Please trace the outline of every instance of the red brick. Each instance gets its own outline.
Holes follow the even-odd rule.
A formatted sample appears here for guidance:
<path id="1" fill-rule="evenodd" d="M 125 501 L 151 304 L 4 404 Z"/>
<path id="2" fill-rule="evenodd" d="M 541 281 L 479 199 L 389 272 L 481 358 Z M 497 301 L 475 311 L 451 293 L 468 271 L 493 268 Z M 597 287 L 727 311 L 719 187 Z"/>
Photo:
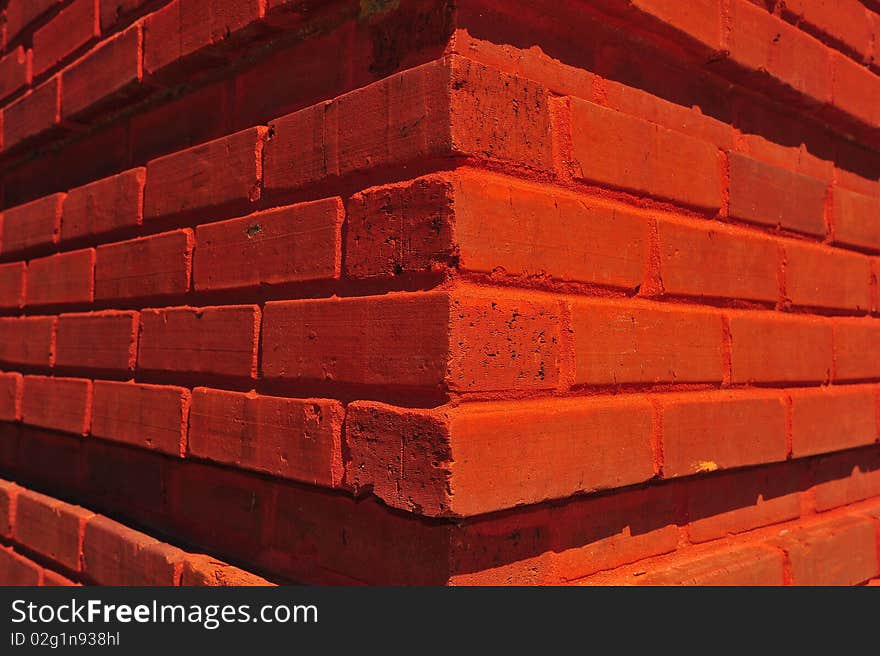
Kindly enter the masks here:
<path id="1" fill-rule="evenodd" d="M 82 303 L 91 303 L 94 298 L 94 276 L 95 250 L 90 248 L 81 250 L 61 253 L 42 258 L 31 260 L 27 270 L 26 293 L 26 306 Z"/>
<path id="2" fill-rule="evenodd" d="M 663 289 L 668 294 L 681 296 L 738 299 L 768 302 L 776 302 L 779 295 L 777 246 L 774 240 L 750 235 L 745 231 L 716 227 L 696 227 L 668 221 L 658 221 L 660 256 L 659 271 Z"/>
<path id="3" fill-rule="evenodd" d="M 648 195 L 708 210 L 717 210 L 721 203 L 719 151 L 714 145 L 625 114 L 578 99 L 571 99 L 572 168 L 576 178 L 603 185 L 607 185 L 643 195 Z"/>
<path id="4" fill-rule="evenodd" d="M 82 543 L 82 532 L 85 524 L 93 514 L 86 509 L 68 504 L 32 491 L 23 489 L 18 495 L 16 509 L 16 519 L 13 538 L 19 543 L 47 558 L 60 564 L 73 572 L 80 569 L 80 551 Z"/>
<path id="5" fill-rule="evenodd" d="M 833 217 L 833 243 L 869 250 L 875 252 L 880 251 L 880 199 L 861 194 L 839 187 L 835 187 L 834 192 Z"/>
<path id="6" fill-rule="evenodd" d="M 820 246 L 788 242 L 785 246 L 785 290 L 787 298 L 795 305 L 803 306 L 867 311 L 871 309 L 871 260 L 866 256 Z"/>
<path id="7" fill-rule="evenodd" d="M 12 318 L 0 318 L 0 362 L 47 368 L 52 365 L 54 358 L 55 327 L 58 320 L 54 317 L 22 317 Z"/>
<path id="8" fill-rule="evenodd" d="M 262 152 L 267 133 L 265 127 L 255 127 L 148 162 L 144 214 L 147 220 L 165 216 L 231 206 L 237 209 L 246 208 L 261 197 Z"/>
<path id="9" fill-rule="evenodd" d="M 840 387 L 829 387 L 813 390 L 795 390 L 791 392 L 792 404 L 792 453 L 794 457 L 802 457 L 846 449 L 874 443 L 880 436 L 877 418 L 877 394 L 873 386 L 844 386 Z"/>
<path id="10" fill-rule="evenodd" d="M 95 516 L 86 524 L 83 545 L 83 571 L 91 579 L 100 585 L 150 586 L 169 586 L 178 584 L 185 554 L 180 550 L 101 516 Z"/>
<path id="11" fill-rule="evenodd" d="M 89 380 L 74 378 L 62 378 L 38 376 L 24 376 L 22 411 L 22 421 L 26 424 L 79 435 L 86 435 L 89 429 L 91 409 L 92 384 Z"/>
<path id="12" fill-rule="evenodd" d="M 25 296 L 25 288 L 26 266 L 26 262 L 15 262 L 0 265 L 0 308 L 11 309 L 16 309 L 24 306 Z"/>
<path id="13" fill-rule="evenodd" d="M 808 527 L 804 527 L 785 532 L 777 541 L 777 545 L 785 551 L 790 562 L 791 582 L 795 585 L 824 586 L 853 585 L 864 582 L 878 575 L 878 557 L 874 524 L 867 518 L 846 517 Z"/>
<path id="14" fill-rule="evenodd" d="M 851 119 L 870 126 L 875 129 L 880 125 L 880 77 L 873 73 L 869 69 L 840 53 L 832 51 L 830 55 L 832 70 L 832 98 L 831 107 L 847 115 Z"/>
<path id="15" fill-rule="evenodd" d="M 651 443 L 652 409 L 643 397 L 629 397 L 620 399 L 552 400 L 466 404 L 458 408 L 442 408 L 436 411 L 403 409 L 372 402 L 355 402 L 347 408 L 346 431 L 350 462 L 347 466 L 346 483 L 355 489 L 367 488 L 389 505 L 422 514 L 467 516 L 592 491 L 631 485 L 654 477 Z"/>
<path id="16" fill-rule="evenodd" d="M 155 450 L 175 456 L 184 456 L 186 447 L 187 425 L 190 403 L 190 394 L 188 390 L 178 387 L 138 384 L 127 382 L 95 381 L 91 428 L 91 434 L 97 437 Z"/>
<path id="17" fill-rule="evenodd" d="M 631 290 L 642 282 L 648 250 L 648 222 L 646 217 L 620 207 L 602 204 L 591 198 L 565 193 L 553 188 L 526 183 L 499 176 L 469 174 L 456 177 L 454 191 L 454 225 L 452 229 L 460 268 L 489 274 L 500 268 L 507 274 L 518 276 L 547 276 L 561 280 L 594 284 Z"/>
<path id="18" fill-rule="evenodd" d="M 868 57 L 872 40 L 871 21 L 864 5 L 857 0 L 786 0 L 781 5 L 782 12 L 788 18 L 797 22 L 798 26 L 809 31 L 827 35 L 864 59 Z"/>
<path id="19" fill-rule="evenodd" d="M 8 422 L 20 420 L 21 416 L 22 384 L 22 378 L 21 374 L 15 373 L 0 373 L 0 421 L 4 421 Z"/>
<path id="20" fill-rule="evenodd" d="M 34 586 L 38 585 L 40 578 L 40 568 L 33 562 L 15 553 L 11 548 L 0 546 L 0 580 L 2 580 L 4 586 Z"/>
<path id="21" fill-rule="evenodd" d="M 772 314 L 730 314 L 731 367 L 731 383 L 810 382 L 822 382 L 829 378 L 832 366 L 832 344 L 830 323 L 822 320 Z"/>
<path id="22" fill-rule="evenodd" d="M 575 356 L 574 383 L 579 384 L 602 385 L 672 382 L 678 383 L 717 382 L 722 381 L 722 327 L 720 315 L 707 311 L 679 308 L 632 306 L 618 303 L 580 301 L 572 303 L 572 326 Z"/>
<path id="23" fill-rule="evenodd" d="M 690 479 L 686 485 L 688 523 L 687 528 L 688 539 L 696 544 L 799 518 L 801 513 L 801 501 L 799 491 L 808 486 L 802 471 L 787 462 L 774 465 L 726 472 Z"/>
<path id="24" fill-rule="evenodd" d="M 730 196 L 729 203 L 729 213 L 732 218 L 752 223 L 782 228 L 817 236 L 824 236 L 826 232 L 824 209 L 827 184 L 821 180 L 787 170 L 735 153 L 729 153 Z"/>
<path id="25" fill-rule="evenodd" d="M 27 251 L 48 246 L 57 242 L 60 231 L 63 201 L 66 194 L 57 193 L 19 206 L 4 210 L 2 226 L 2 251 L 4 255 Z"/>
<path id="26" fill-rule="evenodd" d="M 74 586 L 79 585 L 69 579 L 57 573 L 47 569 L 42 571 L 42 580 L 40 585 L 45 586 Z"/>
<path id="27" fill-rule="evenodd" d="M 118 22 L 122 19 L 132 16 L 146 5 L 152 2 L 152 0 L 99 0 L 100 10 L 99 16 L 101 30 L 106 32 Z"/>
<path id="28" fill-rule="evenodd" d="M 231 35 L 243 29 L 263 17 L 264 12 L 262 0 L 175 0 L 165 7 L 149 15 L 145 21 L 145 34 L 144 67 L 149 74 L 160 72 L 181 59 L 208 47 L 217 45 L 228 39 Z"/>
<path id="29" fill-rule="evenodd" d="M 186 229 L 147 237 L 100 246 L 96 250 L 95 281 L 95 298 L 99 300 L 146 298 L 185 294 L 190 289 L 192 254 L 194 240 L 192 230 Z"/>
<path id="30" fill-rule="evenodd" d="M 782 586 L 784 581 L 782 553 L 773 549 L 755 546 L 744 546 L 739 548 L 726 550 L 699 558 L 689 559 L 652 570 L 634 580 L 635 585 L 658 586 Z"/>
<path id="31" fill-rule="evenodd" d="M 833 324 L 835 357 L 834 380 L 839 381 L 880 378 L 880 363 L 874 358 L 869 356 L 874 350 L 880 338 L 880 322 L 875 319 L 842 319 L 835 319 Z"/>
<path id="32" fill-rule="evenodd" d="M 144 162 L 169 153 L 215 139 L 232 131 L 229 125 L 230 103 L 227 80 L 222 80 L 199 88 L 133 115 L 130 122 L 131 157 L 134 162 Z"/>
<path id="33" fill-rule="evenodd" d="M 462 391 L 553 388 L 557 385 L 560 353 L 558 311 L 554 303 L 493 295 L 484 297 L 468 291 L 453 295 L 433 292 L 356 298 L 271 302 L 266 304 L 263 337 L 262 373 L 269 378 L 304 379 L 359 384 L 432 387 L 443 386 Z"/>
<path id="34" fill-rule="evenodd" d="M 408 70 L 339 97 L 332 101 L 304 109 L 274 121 L 271 126 L 274 134 L 266 149 L 266 188 L 271 191 L 297 189 L 311 182 L 385 166 L 400 166 L 409 162 L 457 154 L 510 161 L 533 168 L 548 169 L 551 163 L 551 144 L 547 91 L 524 79 L 503 73 L 459 57 L 452 56 Z"/>
<path id="35" fill-rule="evenodd" d="M 38 76 L 54 67 L 100 34 L 97 0 L 74 0 L 65 7 L 48 23 L 36 31 L 33 36 L 33 74 Z"/>
<path id="36" fill-rule="evenodd" d="M 196 231 L 195 286 L 200 291 L 339 278 L 341 266 L 341 234 L 343 218 L 343 207 L 338 197 L 260 212 L 241 218 L 198 226 Z"/>
<path id="37" fill-rule="evenodd" d="M 6 12 L 6 38 L 7 42 L 15 39 L 18 35 L 22 31 L 38 18 L 46 13 L 56 5 L 63 1 L 61 0 L 10 0 Z"/>
<path id="38" fill-rule="evenodd" d="M 138 312 L 105 311 L 92 313 L 74 314 L 61 314 L 57 326 L 55 367 L 60 367 L 129 373 L 134 370 L 137 350 Z"/>
<path id="39" fill-rule="evenodd" d="M 819 104 L 827 102 L 831 97 L 830 82 L 831 78 L 828 48 L 810 36 L 745 0 L 733 0 L 730 7 L 729 24 L 731 28 L 728 45 L 730 60 L 750 73 L 770 77 L 798 94 L 803 94 L 809 104 Z"/>
<path id="40" fill-rule="evenodd" d="M 194 308 L 184 307 L 161 309 L 146 309 L 141 312 L 141 331 L 138 362 L 138 370 L 205 374 L 251 378 L 255 377 L 257 368 L 257 351 L 260 326 L 260 311 L 257 306 L 241 305 L 234 306 Z"/>
<path id="41" fill-rule="evenodd" d="M 10 150 L 39 135 L 43 135 L 59 125 L 61 118 L 61 97 L 59 77 L 56 75 L 3 109 L 3 145 L 4 151 Z"/>
<path id="42" fill-rule="evenodd" d="M 25 88 L 31 84 L 31 51 L 26 51 L 22 46 L 18 46 L 0 59 L 0 100 L 4 100 L 11 95 Z"/>
<path id="43" fill-rule="evenodd" d="M 143 193 L 146 169 L 137 168 L 73 189 L 69 191 L 64 201 L 61 229 L 61 240 L 65 241 L 82 238 L 102 236 L 119 230 L 141 226 L 143 214 Z"/>
<path id="44" fill-rule="evenodd" d="M 180 584 L 184 586 L 233 586 L 237 587 L 254 586 L 273 586 L 274 584 L 261 577 L 218 560 L 209 556 L 201 554 L 186 554 Z"/>
<path id="45" fill-rule="evenodd" d="M 16 509 L 16 500 L 21 489 L 13 483 L 4 480 L 0 482 L 0 536 L 7 540 L 11 540 L 14 528 Z"/>
<path id="46" fill-rule="evenodd" d="M 847 451 L 829 454 L 828 456 L 812 459 L 814 483 L 811 492 L 815 502 L 816 510 L 820 512 L 862 501 L 869 498 L 880 497 L 880 449 L 872 447 L 855 451 Z"/>
<path id="47" fill-rule="evenodd" d="M 663 477 L 687 476 L 698 473 L 773 462 L 785 460 L 788 454 L 786 439 L 786 409 L 783 397 L 777 393 L 761 393 L 710 392 L 700 393 L 664 395 L 659 398 L 662 410 Z"/>
<path id="48" fill-rule="evenodd" d="M 342 458 L 341 435 L 343 408 L 337 401 L 290 399 L 197 388 L 193 392 L 189 434 L 189 452 L 192 456 L 306 482 L 315 485 L 338 487 L 342 479 Z"/>
<path id="49" fill-rule="evenodd" d="M 76 118 L 85 117 L 127 98 L 137 90 L 143 76 L 141 51 L 142 43 L 141 24 L 136 24 L 123 32 L 107 39 L 64 71 L 61 76 L 64 90 L 61 108 L 64 118 Z"/>

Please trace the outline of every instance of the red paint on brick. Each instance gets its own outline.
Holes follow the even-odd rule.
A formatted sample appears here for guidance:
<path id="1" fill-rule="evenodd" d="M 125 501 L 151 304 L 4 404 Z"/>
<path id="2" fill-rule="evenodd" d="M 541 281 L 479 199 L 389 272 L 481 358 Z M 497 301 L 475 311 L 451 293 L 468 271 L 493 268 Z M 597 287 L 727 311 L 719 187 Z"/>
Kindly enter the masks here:
<path id="1" fill-rule="evenodd" d="M 85 249 L 83 250 L 61 253 L 47 257 L 30 260 L 27 271 L 26 294 L 26 306 L 86 303 L 91 303 L 94 298 L 94 279 L 95 249 Z"/>
<path id="2" fill-rule="evenodd" d="M 22 411 L 22 420 L 25 424 L 80 435 L 88 434 L 90 422 L 92 391 L 92 384 L 90 380 L 70 378 L 35 376 L 24 376 Z"/>
<path id="3" fill-rule="evenodd" d="M 96 250 L 95 279 L 95 299 L 102 300 L 148 298 L 185 294 L 190 288 L 193 242 L 192 230 L 185 229 L 142 238 L 99 246 Z"/>
<path id="4" fill-rule="evenodd" d="M 143 191 L 145 179 L 145 168 L 138 168 L 70 190 L 64 201 L 61 229 L 61 240 L 65 241 L 75 239 L 102 236 L 121 229 L 138 227 L 142 222 Z"/>
<path id="5" fill-rule="evenodd" d="M 137 348 L 138 320 L 138 312 L 103 311 L 102 312 L 75 314 L 63 314 L 58 318 L 56 344 L 55 366 L 60 367 L 126 373 L 133 371 L 135 364 Z"/>

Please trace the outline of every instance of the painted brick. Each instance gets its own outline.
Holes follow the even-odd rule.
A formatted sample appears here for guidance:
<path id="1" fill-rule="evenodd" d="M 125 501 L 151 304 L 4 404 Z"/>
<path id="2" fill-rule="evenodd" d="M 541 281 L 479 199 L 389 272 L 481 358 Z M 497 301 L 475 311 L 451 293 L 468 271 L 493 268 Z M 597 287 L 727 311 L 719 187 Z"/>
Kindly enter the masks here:
<path id="1" fill-rule="evenodd" d="M 86 524 L 83 545 L 83 571 L 89 578 L 102 585 L 149 586 L 178 585 L 184 557 L 184 552 L 101 516 L 95 516 Z"/>
<path id="2" fill-rule="evenodd" d="M 2 251 L 3 255 L 27 251 L 52 245 L 57 242 L 59 236 L 63 202 L 66 194 L 58 193 L 28 203 L 4 210 L 2 225 Z"/>
<path id="3" fill-rule="evenodd" d="M 196 231 L 195 286 L 197 290 L 212 290 L 339 278 L 341 268 L 341 234 L 344 215 L 341 200 L 336 197 L 257 213 L 237 219 L 198 226 Z"/>
<path id="4" fill-rule="evenodd" d="M 274 135 L 266 149 L 266 189 L 271 191 L 297 189 L 311 182 L 385 166 L 400 166 L 412 161 L 458 154 L 510 161 L 533 168 L 548 169 L 551 164 L 551 148 L 549 110 L 546 91 L 530 82 L 459 57 L 451 56 L 400 73 L 327 102 L 285 116 L 270 124 Z"/>
<path id="5" fill-rule="evenodd" d="M 26 424 L 79 435 L 84 435 L 88 433 L 90 421 L 92 391 L 92 384 L 89 380 L 70 378 L 60 378 L 37 376 L 25 376 L 23 385 L 22 420 Z"/>
<path id="6" fill-rule="evenodd" d="M 262 173 L 262 152 L 268 129 L 256 127 L 150 161 L 147 165 L 147 179 L 144 204 L 144 215 L 147 220 L 199 210 L 204 211 L 230 206 L 240 209 L 245 208 L 260 198 Z"/>
<path id="7" fill-rule="evenodd" d="M 20 420 L 21 416 L 22 384 L 22 378 L 21 374 L 15 373 L 0 373 L 0 421 L 6 421 L 8 422 Z"/>
<path id="8" fill-rule="evenodd" d="M 843 113 L 852 120 L 868 125 L 875 129 L 880 123 L 880 78 L 864 66 L 854 61 L 842 53 L 831 51 L 830 56 L 832 71 L 832 97 L 831 106 Z"/>
<path id="9" fill-rule="evenodd" d="M 98 437 L 158 451 L 176 456 L 184 456 L 186 447 L 187 425 L 190 403 L 190 391 L 179 387 L 138 384 L 127 382 L 96 381 L 93 388 L 94 393 L 91 428 L 91 434 Z"/>
<path id="10" fill-rule="evenodd" d="M 137 350 L 138 312 L 106 311 L 104 312 L 60 315 L 57 326 L 55 366 L 60 367 L 126 373 L 134 371 Z"/>
<path id="11" fill-rule="evenodd" d="M 174 0 L 169 5 L 149 15 L 145 21 L 145 33 L 144 67 L 149 74 L 160 72 L 181 59 L 208 47 L 217 45 L 228 39 L 230 35 L 241 30 L 262 17 L 264 13 L 263 4 L 260 0 Z"/>
<path id="12" fill-rule="evenodd" d="M 16 309 L 24 306 L 25 296 L 26 262 L 15 262 L 0 265 L 0 308 L 9 309 Z"/>
<path id="13" fill-rule="evenodd" d="M 866 256 L 820 246 L 786 243 L 785 287 L 786 295 L 794 305 L 867 311 L 872 308 L 871 293 L 871 260 Z"/>
<path id="14" fill-rule="evenodd" d="M 519 182 L 511 178 L 486 175 L 464 175 L 456 178 L 454 190 L 455 215 L 452 231 L 461 268 L 490 274 L 500 268 L 506 273 L 517 276 L 549 276 L 555 279 L 629 289 L 633 289 L 643 281 L 648 245 L 648 222 L 646 218 L 624 208 L 603 204 L 591 198 L 561 192 L 549 187 Z"/>
<path id="15" fill-rule="evenodd" d="M 6 12 L 6 38 L 8 42 L 13 39 L 39 17 L 47 12 L 63 0 L 10 0 Z"/>
<path id="16" fill-rule="evenodd" d="M 35 586 L 39 584 L 40 576 L 40 568 L 33 562 L 19 555 L 7 547 L 0 547 L 0 575 L 5 585 L 12 586 Z"/>
<path id="17" fill-rule="evenodd" d="M 785 16 L 798 22 L 799 26 L 810 31 L 815 31 L 830 37 L 863 58 L 868 56 L 872 38 L 871 21 L 864 5 L 857 0 L 836 0 L 832 3 L 825 0 L 787 0 L 780 6 Z"/>
<path id="18" fill-rule="evenodd" d="M 829 378 L 832 366 L 832 344 L 830 323 L 824 320 L 768 314 L 755 314 L 739 313 L 730 315 L 731 369 L 731 379 L 732 383 L 769 382 L 822 382 Z"/>
<path id="19" fill-rule="evenodd" d="M 572 167 L 575 178 L 714 211 L 720 208 L 721 194 L 719 151 L 714 145 L 625 114 L 578 99 L 571 99 L 571 113 Z"/>
<path id="20" fill-rule="evenodd" d="M 555 400 L 468 404 L 458 409 L 427 411 L 396 408 L 369 401 L 349 404 L 345 430 L 351 460 L 345 481 L 356 490 L 366 487 L 390 505 L 428 515 L 472 515 L 596 490 L 619 487 L 647 480 L 654 475 L 651 446 L 652 412 L 650 404 L 642 396 L 623 399 L 580 401 Z"/>
<path id="21" fill-rule="evenodd" d="M 814 460 L 814 484 L 811 490 L 817 511 L 821 512 L 880 496 L 880 450 L 872 448 L 830 454 Z"/>
<path id="22" fill-rule="evenodd" d="M 796 519 L 801 516 L 801 501 L 799 491 L 808 486 L 802 471 L 786 463 L 726 472 L 692 478 L 685 489 L 687 500 L 687 536 L 692 543 L 701 543 L 775 524 Z"/>
<path id="23" fill-rule="evenodd" d="M 720 382 L 723 376 L 722 361 L 722 325 L 720 316 L 714 312 L 681 308 L 650 307 L 604 302 L 572 302 L 572 326 L 575 355 L 574 383 L 578 384 L 601 385 L 706 382 Z"/>
<path id="24" fill-rule="evenodd" d="M 260 323 L 260 311 L 257 306 L 241 305 L 234 306 L 194 308 L 184 307 L 161 309 L 146 309 L 141 312 L 141 330 L 138 363 L 138 370 L 205 374 L 246 378 L 255 378 L 257 366 L 257 352 Z"/>
<path id="25" fill-rule="evenodd" d="M 65 7 L 48 23 L 36 31 L 33 36 L 33 74 L 38 76 L 57 65 L 72 54 L 100 35 L 98 9 L 96 0 L 73 0 L 73 2 Z"/>
<path id="26" fill-rule="evenodd" d="M 783 397 L 777 393 L 748 393 L 713 392 L 681 395 L 664 395 L 659 398 L 662 410 L 663 477 L 687 476 L 697 473 L 782 461 L 789 455 L 786 440 L 786 407 Z"/>
<path id="27" fill-rule="evenodd" d="M 663 289 L 668 294 L 681 296 L 736 299 L 768 302 L 776 302 L 779 295 L 777 246 L 773 240 L 750 235 L 744 232 L 717 227 L 694 227 L 669 221 L 658 221 L 660 257 L 659 271 Z"/>
<path id="28" fill-rule="evenodd" d="M 824 236 L 826 232 L 824 213 L 826 183 L 821 180 L 787 170 L 735 153 L 729 153 L 730 196 L 729 201 L 729 213 L 732 218 L 752 223 L 783 228 L 811 235 Z"/>
<path id="29" fill-rule="evenodd" d="M 341 431 L 343 412 L 342 405 L 334 401 L 289 399 L 200 388 L 193 390 L 189 435 L 189 453 L 193 456 L 323 486 L 338 487 L 342 479 L 342 462 Z"/>
<path id="30" fill-rule="evenodd" d="M 852 585 L 864 582 L 878 575 L 878 559 L 875 528 L 872 522 L 865 518 L 847 517 L 809 527 L 799 528 L 785 533 L 776 543 L 787 553 L 790 564 L 792 583 L 796 585 L 824 586 L 833 585 Z"/>
<path id="31" fill-rule="evenodd" d="M 26 302 L 27 306 L 84 303 L 91 303 L 94 298 L 94 276 L 95 250 L 92 248 L 56 254 L 48 257 L 31 260 L 27 270 L 26 293 Z"/>
<path id="32" fill-rule="evenodd" d="M 30 85 L 31 81 L 31 54 L 19 45 L 10 52 L 0 58 L 0 101 L 5 99 Z"/>
<path id="33" fill-rule="evenodd" d="M 153 0 L 99 0 L 99 12 L 100 24 L 102 31 L 106 32 L 119 21 L 132 15 L 145 6 L 149 4 Z"/>
<path id="34" fill-rule="evenodd" d="M 82 543 L 82 532 L 85 524 L 93 514 L 85 509 L 65 503 L 32 491 L 23 489 L 18 495 L 16 509 L 16 519 L 14 531 L 14 539 L 43 556 L 62 565 L 73 572 L 80 569 L 80 551 Z"/>
<path id="35" fill-rule="evenodd" d="M 146 168 L 137 168 L 73 189 L 69 191 L 64 201 L 61 234 L 62 241 L 108 235 L 116 231 L 139 226 L 142 222 L 143 193 Z"/>
<path id="36" fill-rule="evenodd" d="M 47 569 L 42 571 L 42 579 L 40 585 L 45 586 L 74 586 L 78 584 L 63 576 L 57 573 Z"/>
<path id="37" fill-rule="evenodd" d="M 185 586 L 270 586 L 275 585 L 261 577 L 228 564 L 206 555 L 200 554 L 187 554 L 183 567 L 180 585 Z"/>
<path id="38" fill-rule="evenodd" d="M 47 368 L 51 366 L 54 360 L 55 329 L 57 318 L 53 317 L 8 317 L 0 319 L 0 361 L 7 363 Z"/>
<path id="39" fill-rule="evenodd" d="M 61 89 L 59 77 L 55 76 L 29 92 L 3 109 L 3 150 L 10 150 L 37 136 L 42 135 L 55 128 L 59 125 L 61 118 Z"/>
<path id="40" fill-rule="evenodd" d="M 880 378 L 880 365 L 875 358 L 868 356 L 873 352 L 880 337 L 880 323 L 873 319 L 836 319 L 833 324 L 835 357 L 834 380 L 839 381 Z"/>
<path id="41" fill-rule="evenodd" d="M 360 384 L 432 387 L 444 386 L 462 391 L 553 388 L 558 384 L 560 351 L 557 305 L 542 300 L 431 292 L 345 299 L 270 302 L 266 304 L 263 337 L 262 373 L 269 378 L 306 379 Z"/>
<path id="42" fill-rule="evenodd" d="M 64 71 L 61 76 L 64 90 L 61 107 L 62 115 L 66 118 L 84 118 L 128 98 L 137 90 L 143 76 L 141 51 L 142 43 L 141 24 L 136 24 L 123 32 L 107 39 Z"/>
<path id="43" fill-rule="evenodd" d="M 792 406 L 792 452 L 794 457 L 801 457 L 841 450 L 874 443 L 880 438 L 878 427 L 876 390 L 871 386 L 845 386 L 841 387 L 830 387 L 814 390 L 795 390 L 791 392 Z"/>
<path id="44" fill-rule="evenodd" d="M 192 230 L 184 229 L 152 236 L 100 246 L 96 250 L 95 279 L 95 299 L 102 300 L 144 298 L 155 298 L 164 296 L 185 294 L 190 288 L 192 257 L 194 241 Z"/>
<path id="45" fill-rule="evenodd" d="M 837 186 L 834 190 L 833 203 L 833 243 L 869 250 L 875 252 L 880 251 L 880 199 L 857 193 Z"/>
<path id="46" fill-rule="evenodd" d="M 651 571 L 635 580 L 636 585 L 660 586 L 782 586 L 784 581 L 782 553 L 771 548 L 747 546 L 720 552 L 700 558 L 678 563 Z"/>
<path id="47" fill-rule="evenodd" d="M 809 104 L 819 104 L 829 101 L 831 96 L 829 50 L 817 40 L 746 0 L 732 0 L 728 19 L 731 29 L 728 44 L 730 61 L 760 78 L 767 76 L 796 93 L 806 97 L 802 99 Z"/>
<path id="48" fill-rule="evenodd" d="M 4 480 L 0 482 L 0 536 L 8 540 L 12 538 L 15 519 L 16 504 L 17 496 L 21 490 L 18 486 L 11 482 Z"/>

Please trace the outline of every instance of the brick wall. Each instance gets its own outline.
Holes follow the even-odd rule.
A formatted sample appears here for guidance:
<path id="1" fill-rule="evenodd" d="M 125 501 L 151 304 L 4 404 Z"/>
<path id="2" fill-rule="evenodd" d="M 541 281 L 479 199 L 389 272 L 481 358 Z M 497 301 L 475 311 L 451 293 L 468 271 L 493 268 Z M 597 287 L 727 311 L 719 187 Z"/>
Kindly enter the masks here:
<path id="1" fill-rule="evenodd" d="M 274 580 L 315 583 L 858 584 L 880 577 L 880 361 L 875 346 L 880 330 L 880 6 L 873 0 L 822 1 L 492 0 L 313 1 L 309 0 L 7 0 L 0 62 L 2 209 L 0 232 L 0 471 L 11 486 L 79 505 L 1 537 L 8 581 L 51 564 L 70 580 L 94 584 L 121 579 L 88 571 L 90 525 L 108 552 L 124 554 L 145 539 L 187 553 L 203 551 Z M 127 525 L 158 537 L 118 538 Z M 61 531 L 67 516 L 78 517 L 77 530 Z M 131 577 L 153 576 L 146 562 Z"/>

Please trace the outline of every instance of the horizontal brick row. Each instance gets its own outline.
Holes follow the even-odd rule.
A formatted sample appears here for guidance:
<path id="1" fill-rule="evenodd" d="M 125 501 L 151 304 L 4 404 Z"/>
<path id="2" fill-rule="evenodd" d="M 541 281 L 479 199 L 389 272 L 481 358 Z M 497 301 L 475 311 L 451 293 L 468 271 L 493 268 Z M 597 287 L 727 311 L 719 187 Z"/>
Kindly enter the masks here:
<path id="1" fill-rule="evenodd" d="M 791 526 L 774 532 L 760 531 L 753 536 L 743 536 L 734 543 L 692 550 L 684 549 L 676 553 L 584 579 L 581 583 L 587 585 L 660 585 L 769 586 L 791 585 L 804 586 L 836 586 L 864 584 L 877 576 L 880 566 L 878 562 L 878 509 L 876 504 L 856 507 L 846 513 Z"/>
<path id="2" fill-rule="evenodd" d="M 18 432 L 5 431 L 0 463 L 22 483 L 36 488 L 62 485 L 66 495 L 89 507 L 126 516 L 138 515 L 140 525 L 161 534 L 182 535 L 202 550 L 261 568 L 295 581 L 318 583 L 382 582 L 482 584 L 564 583 L 628 564 L 629 573 L 649 570 L 652 560 L 636 566 L 637 561 L 675 552 L 684 560 L 701 551 L 730 548 L 731 540 L 751 541 L 756 533 L 774 539 L 780 533 L 852 513 L 868 514 L 880 495 L 880 447 L 875 445 L 833 454 L 634 487 L 612 494 L 576 496 L 561 503 L 533 505 L 506 512 L 447 522 L 420 522 L 370 501 L 232 469 L 167 457 L 98 440 L 82 440 L 52 432 L 23 428 Z"/>
<path id="3" fill-rule="evenodd" d="M 880 402 L 877 385 L 854 385 L 799 389 L 718 391 L 508 402 L 480 402 L 428 410 L 399 408 L 372 401 L 356 401 L 347 406 L 329 399 L 295 399 L 223 390 L 71 378 L 53 378 L 0 373 L 0 419 L 78 435 L 89 435 L 175 456 L 199 458 L 321 486 L 368 490 L 392 506 L 425 514 L 466 516 L 599 490 L 624 487 L 656 478 L 673 478 L 831 453 L 873 444 L 880 438 L 877 419 Z M 487 475 L 494 483 L 485 488 Z"/>
<path id="4" fill-rule="evenodd" d="M 150 585 L 272 585 L 265 579 L 202 554 L 186 552 L 82 507 L 70 504 L 3 480 L 0 484 L 0 539 L 18 549 L 37 555 L 60 571 L 43 567 L 0 545 L 0 578 L 8 585 L 74 585 L 72 579 L 86 584 L 139 586 Z"/>

